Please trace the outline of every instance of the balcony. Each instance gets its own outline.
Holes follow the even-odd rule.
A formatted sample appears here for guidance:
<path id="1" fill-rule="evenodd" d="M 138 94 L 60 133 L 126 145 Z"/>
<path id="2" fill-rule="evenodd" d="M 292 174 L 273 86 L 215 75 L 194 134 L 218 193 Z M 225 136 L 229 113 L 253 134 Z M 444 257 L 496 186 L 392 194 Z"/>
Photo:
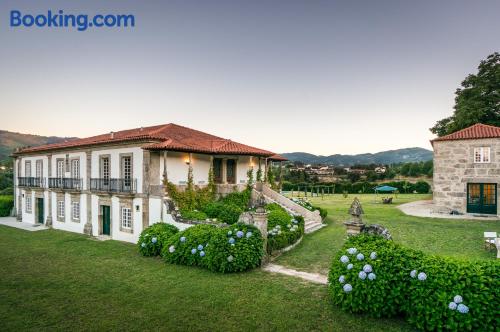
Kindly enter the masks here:
<path id="1" fill-rule="evenodd" d="M 18 185 L 19 187 L 36 188 L 45 188 L 45 182 L 46 179 L 42 177 L 18 177 Z"/>
<path id="2" fill-rule="evenodd" d="M 78 191 L 82 190 L 82 179 L 78 178 L 49 178 L 49 188 L 56 189 L 70 190 L 74 190 Z"/>
<path id="3" fill-rule="evenodd" d="M 136 193 L 137 181 L 136 179 L 112 178 L 91 178 L 90 183 L 90 190 L 92 191 L 114 193 L 130 193 L 128 194 Z"/>

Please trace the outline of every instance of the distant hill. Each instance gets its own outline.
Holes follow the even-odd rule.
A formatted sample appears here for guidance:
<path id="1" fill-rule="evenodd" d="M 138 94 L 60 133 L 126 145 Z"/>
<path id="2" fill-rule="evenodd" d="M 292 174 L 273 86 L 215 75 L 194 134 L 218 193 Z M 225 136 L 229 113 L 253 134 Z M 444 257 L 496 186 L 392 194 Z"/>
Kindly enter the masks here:
<path id="1" fill-rule="evenodd" d="M 37 146 L 47 144 L 57 143 L 62 142 L 68 140 L 73 140 L 77 138 L 73 137 L 39 136 L 37 135 L 25 134 L 0 130 L 0 162 L 8 158 L 14 150 L 15 148 L 27 146 Z"/>
<path id="2" fill-rule="evenodd" d="M 346 155 L 336 154 L 328 156 L 320 156 L 303 152 L 281 153 L 281 155 L 292 161 L 297 161 L 306 164 L 323 164 L 339 166 L 348 166 L 364 164 L 389 164 L 409 162 L 416 162 L 432 160 L 433 158 L 433 152 L 423 148 L 404 148 L 406 149 L 401 149 L 379 152 L 374 154 L 370 153 L 353 155 Z"/>

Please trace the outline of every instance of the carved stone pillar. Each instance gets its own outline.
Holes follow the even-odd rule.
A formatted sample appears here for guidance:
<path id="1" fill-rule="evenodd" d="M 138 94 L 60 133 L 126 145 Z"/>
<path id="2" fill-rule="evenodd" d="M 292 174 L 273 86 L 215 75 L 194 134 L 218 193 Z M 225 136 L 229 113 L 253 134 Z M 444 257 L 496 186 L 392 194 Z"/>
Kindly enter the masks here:
<path id="1" fill-rule="evenodd" d="M 268 214 L 264 208 L 260 207 L 254 212 L 251 212 L 252 220 L 248 223 L 258 228 L 262 236 L 263 240 L 263 246 L 264 256 L 261 262 L 261 265 L 265 265 L 268 261 L 267 246 L 267 235 L 268 221 L 268 217 L 267 219 Z"/>

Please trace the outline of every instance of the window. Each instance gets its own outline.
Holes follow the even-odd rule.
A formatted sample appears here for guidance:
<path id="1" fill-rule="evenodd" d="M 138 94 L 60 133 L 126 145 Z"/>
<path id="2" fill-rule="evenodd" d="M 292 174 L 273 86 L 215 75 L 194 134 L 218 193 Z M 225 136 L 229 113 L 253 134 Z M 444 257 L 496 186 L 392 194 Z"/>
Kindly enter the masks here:
<path id="1" fill-rule="evenodd" d="M 31 177 L 31 161 L 26 161 L 25 164 L 25 177 Z"/>
<path id="2" fill-rule="evenodd" d="M 75 220 L 79 220 L 80 218 L 80 203 L 78 202 L 72 202 L 72 219 Z"/>
<path id="3" fill-rule="evenodd" d="M 75 179 L 79 179 L 80 177 L 80 160 L 78 159 L 73 159 L 71 162 L 71 177 Z"/>
<path id="4" fill-rule="evenodd" d="M 42 160 L 37 160 L 36 163 L 36 178 L 42 178 L 43 172 L 42 167 L 43 163 L 42 165 Z"/>
<path id="5" fill-rule="evenodd" d="M 64 200 L 61 200 L 57 202 L 57 214 L 59 218 L 64 219 L 65 215 L 65 204 Z"/>
<path id="6" fill-rule="evenodd" d="M 58 178 L 62 178 L 64 177 L 65 169 L 65 161 L 62 159 L 58 160 L 57 159 L 56 177 Z"/>
<path id="7" fill-rule="evenodd" d="M 133 228 L 132 227 L 132 219 L 131 208 L 122 207 L 121 210 L 121 222 L 122 228 L 129 229 Z"/>
<path id="8" fill-rule="evenodd" d="M 489 163 L 490 161 L 490 147 L 476 147 L 478 148 L 474 148 L 474 162 L 477 163 Z"/>
<path id="9" fill-rule="evenodd" d="M 122 176 L 124 180 L 124 186 L 126 187 L 130 187 L 131 183 L 132 172 L 132 168 L 131 157 L 129 156 L 126 156 L 122 157 Z"/>
<path id="10" fill-rule="evenodd" d="M 109 159 L 108 157 L 103 157 L 101 160 L 101 178 L 105 179 L 109 179 L 110 176 Z"/>
<path id="11" fill-rule="evenodd" d="M 25 205 L 26 213 L 32 213 L 32 200 L 31 193 L 30 195 L 26 195 Z"/>

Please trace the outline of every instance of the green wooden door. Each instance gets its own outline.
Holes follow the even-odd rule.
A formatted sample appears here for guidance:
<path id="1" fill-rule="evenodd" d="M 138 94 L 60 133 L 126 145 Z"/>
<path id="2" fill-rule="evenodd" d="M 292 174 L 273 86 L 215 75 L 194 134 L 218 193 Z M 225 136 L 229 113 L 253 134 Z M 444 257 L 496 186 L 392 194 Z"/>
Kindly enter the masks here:
<path id="1" fill-rule="evenodd" d="M 37 218 L 37 222 L 41 224 L 45 223 L 44 222 L 44 202 L 43 198 L 36 198 L 36 202 Z"/>
<path id="2" fill-rule="evenodd" d="M 105 235 L 110 235 L 110 221 L 111 223 L 110 216 L 110 206 L 102 206 L 103 223 L 102 230 L 102 234 Z"/>
<path id="3" fill-rule="evenodd" d="M 467 187 L 467 212 L 470 213 L 493 214 L 497 214 L 497 184 L 487 183 L 469 183 Z"/>

